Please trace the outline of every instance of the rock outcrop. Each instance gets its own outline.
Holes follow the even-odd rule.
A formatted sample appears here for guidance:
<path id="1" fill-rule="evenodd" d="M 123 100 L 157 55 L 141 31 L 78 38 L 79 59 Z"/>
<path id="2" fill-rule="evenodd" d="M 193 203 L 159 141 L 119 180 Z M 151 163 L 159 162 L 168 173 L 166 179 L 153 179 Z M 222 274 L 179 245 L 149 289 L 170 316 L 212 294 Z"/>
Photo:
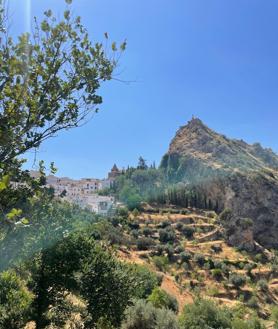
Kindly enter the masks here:
<path id="1" fill-rule="evenodd" d="M 216 133 L 205 125 L 198 119 L 192 119 L 187 125 L 180 128 L 170 145 L 169 150 L 163 158 L 161 164 L 169 180 L 174 183 L 181 182 L 195 186 L 202 193 L 212 200 L 216 200 L 220 210 L 227 208 L 232 209 L 235 218 L 251 218 L 255 224 L 253 228 L 255 240 L 266 247 L 278 247 L 278 156 L 270 149 L 264 149 L 259 143 L 251 145 L 241 140 L 230 139 L 223 135 Z"/>

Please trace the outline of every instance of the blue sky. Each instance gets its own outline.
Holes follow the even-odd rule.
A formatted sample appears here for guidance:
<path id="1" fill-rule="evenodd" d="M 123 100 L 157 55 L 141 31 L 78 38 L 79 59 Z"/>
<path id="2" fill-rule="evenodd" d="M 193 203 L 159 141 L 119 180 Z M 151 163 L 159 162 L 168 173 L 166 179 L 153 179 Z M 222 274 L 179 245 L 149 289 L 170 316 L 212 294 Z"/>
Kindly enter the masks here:
<path id="1" fill-rule="evenodd" d="M 129 84 L 113 81 L 107 83 L 99 90 L 104 100 L 101 110 L 86 126 L 63 133 L 43 144 L 38 153 L 38 158 L 48 162 L 55 161 L 60 176 L 83 177 L 104 177 L 113 164 L 117 163 L 119 167 L 136 164 L 140 154 L 149 161 L 159 163 L 177 129 L 184 124 L 194 115 L 201 118 L 208 126 L 230 137 L 242 139 L 252 143 L 258 141 L 278 152 L 278 22 L 277 18 L 278 6 L 277 0 L 140 0 L 74 0 L 73 5 L 75 13 L 81 16 L 84 24 L 88 29 L 92 40 L 103 40 L 103 32 L 108 32 L 112 40 L 120 41 L 127 38 L 128 46 L 119 66 L 120 79 L 136 81 Z M 12 30 L 14 34 L 28 26 L 28 17 L 40 16 L 44 9 L 49 8 L 61 15 L 64 7 L 64 0 L 9 0 L 13 17 Z M 29 153 L 30 166 L 34 155 Z M 28 2 L 32 12 L 28 14 Z"/>

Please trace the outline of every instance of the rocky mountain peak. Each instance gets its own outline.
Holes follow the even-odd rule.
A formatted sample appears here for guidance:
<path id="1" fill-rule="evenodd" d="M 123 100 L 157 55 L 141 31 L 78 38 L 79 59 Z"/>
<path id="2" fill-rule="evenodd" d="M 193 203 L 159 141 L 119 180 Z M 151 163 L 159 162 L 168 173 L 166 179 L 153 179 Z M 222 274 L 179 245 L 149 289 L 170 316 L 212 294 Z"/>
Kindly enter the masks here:
<path id="1" fill-rule="evenodd" d="M 254 223 L 254 238 L 264 246 L 278 247 L 278 239 L 278 155 L 270 149 L 266 149 L 257 143 L 251 145 L 241 140 L 230 139 L 223 135 L 216 132 L 209 128 L 199 118 L 193 118 L 188 124 L 180 128 L 171 142 L 168 152 L 164 156 L 161 162 L 161 168 L 165 170 L 165 174 L 172 183 L 184 184 L 188 186 L 193 186 L 202 195 L 216 203 L 220 211 L 226 208 L 232 209 L 235 222 L 240 218 L 251 218 Z M 236 233 L 236 240 L 241 239 L 242 235 Z"/>
<path id="2" fill-rule="evenodd" d="M 278 169 L 278 156 L 270 149 L 264 149 L 258 143 L 250 145 L 241 140 L 230 139 L 223 135 L 217 133 L 208 127 L 198 118 L 193 118 L 188 123 L 188 124 L 180 128 L 171 142 L 169 149 L 168 154 L 177 154 L 182 157 L 192 157 L 206 162 L 207 165 L 219 168 L 223 167 L 233 169 L 237 168 L 243 170 L 256 170 L 264 168 Z"/>

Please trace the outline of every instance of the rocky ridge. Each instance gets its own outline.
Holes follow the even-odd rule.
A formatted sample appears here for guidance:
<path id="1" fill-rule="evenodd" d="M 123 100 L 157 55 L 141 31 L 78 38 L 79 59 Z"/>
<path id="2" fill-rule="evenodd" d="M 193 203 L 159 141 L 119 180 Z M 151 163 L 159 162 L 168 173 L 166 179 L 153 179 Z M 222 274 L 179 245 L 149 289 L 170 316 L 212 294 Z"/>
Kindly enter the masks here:
<path id="1" fill-rule="evenodd" d="M 200 119 L 193 118 L 186 126 L 180 127 L 171 143 L 168 151 L 162 160 L 161 165 L 171 182 L 176 183 L 193 184 L 210 198 L 218 201 L 220 210 L 227 208 L 232 209 L 235 223 L 240 218 L 251 218 L 254 223 L 253 230 L 256 241 L 267 247 L 278 247 L 278 156 L 270 149 L 265 149 L 258 143 L 251 145 L 241 140 L 230 139 L 223 135 L 217 133 L 209 129 Z"/>

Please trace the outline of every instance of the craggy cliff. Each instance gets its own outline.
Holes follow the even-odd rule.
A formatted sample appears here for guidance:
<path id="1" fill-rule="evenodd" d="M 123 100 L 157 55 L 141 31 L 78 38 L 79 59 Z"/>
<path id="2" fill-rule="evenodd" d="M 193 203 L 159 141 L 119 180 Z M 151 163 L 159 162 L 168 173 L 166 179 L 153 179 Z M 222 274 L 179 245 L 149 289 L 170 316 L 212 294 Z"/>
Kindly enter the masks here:
<path id="1" fill-rule="evenodd" d="M 161 165 L 170 181 L 174 183 L 182 183 L 194 185 L 211 199 L 217 200 L 220 210 L 227 208 L 232 209 L 235 224 L 238 218 L 251 218 L 254 223 L 254 238 L 261 244 L 267 247 L 278 247 L 278 156 L 270 149 L 263 149 L 259 143 L 251 145 L 241 140 L 234 140 L 213 131 L 203 124 L 201 120 L 193 118 L 187 125 L 180 128 L 171 143 L 168 151 L 162 159 Z"/>

